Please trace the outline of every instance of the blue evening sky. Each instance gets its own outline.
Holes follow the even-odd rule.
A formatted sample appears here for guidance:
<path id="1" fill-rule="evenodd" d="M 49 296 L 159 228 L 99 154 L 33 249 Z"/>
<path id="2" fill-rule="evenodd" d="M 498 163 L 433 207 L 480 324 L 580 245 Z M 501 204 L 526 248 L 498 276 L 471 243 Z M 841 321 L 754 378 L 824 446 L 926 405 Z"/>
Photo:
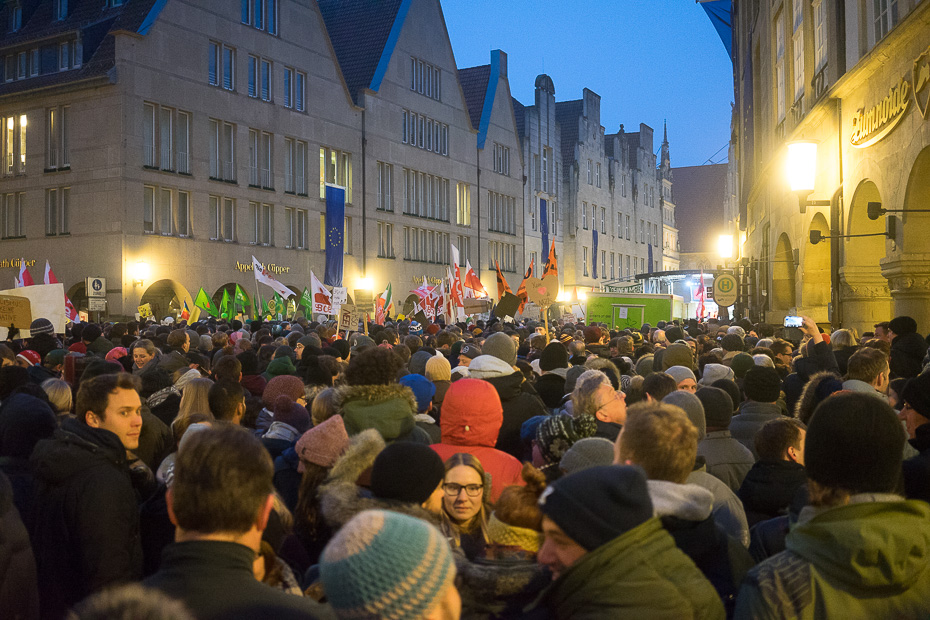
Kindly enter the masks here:
<path id="1" fill-rule="evenodd" d="M 601 96 L 601 122 L 607 133 L 615 133 L 623 122 L 627 131 L 637 131 L 641 121 L 655 129 L 655 151 L 661 144 L 663 119 L 667 119 L 673 167 L 703 164 L 710 157 L 715 162 L 726 161 L 729 136 L 733 93 L 731 64 L 723 44 L 701 6 L 692 0 L 459 0 L 441 0 L 458 67 L 488 64 L 492 48 L 507 52 L 512 95 L 525 105 L 533 105 L 535 76 L 547 72 L 554 82 L 557 101 L 580 99 L 585 86 Z"/>

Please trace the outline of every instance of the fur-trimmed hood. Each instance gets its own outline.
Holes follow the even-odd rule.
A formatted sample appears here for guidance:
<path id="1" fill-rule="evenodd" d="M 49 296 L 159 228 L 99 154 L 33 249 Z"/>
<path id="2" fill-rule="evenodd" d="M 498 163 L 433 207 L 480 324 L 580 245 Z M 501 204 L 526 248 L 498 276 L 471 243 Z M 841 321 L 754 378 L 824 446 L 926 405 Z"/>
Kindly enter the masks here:
<path id="1" fill-rule="evenodd" d="M 457 570 L 457 584 L 462 600 L 462 618 L 466 620 L 496 616 L 512 617 L 518 613 L 528 604 L 533 601 L 552 580 L 549 569 L 529 559 L 478 559 L 470 562 L 460 550 L 453 554 Z"/>
<path id="2" fill-rule="evenodd" d="M 411 432 L 415 425 L 414 416 L 418 410 L 415 396 L 410 388 L 397 384 L 379 385 L 343 386 L 337 389 L 334 399 L 334 407 L 337 413 L 342 415 L 348 435 L 355 435 L 367 429 L 378 429 L 385 441 L 390 442 Z"/>
<path id="3" fill-rule="evenodd" d="M 351 438 L 349 446 L 343 455 L 336 461 L 320 491 L 321 512 L 325 521 L 334 532 L 363 510 L 376 509 L 389 510 L 409 515 L 438 526 L 438 518 L 417 505 L 370 497 L 356 482 L 362 474 L 372 467 L 377 456 L 385 447 L 385 441 L 376 429 L 367 429 Z"/>

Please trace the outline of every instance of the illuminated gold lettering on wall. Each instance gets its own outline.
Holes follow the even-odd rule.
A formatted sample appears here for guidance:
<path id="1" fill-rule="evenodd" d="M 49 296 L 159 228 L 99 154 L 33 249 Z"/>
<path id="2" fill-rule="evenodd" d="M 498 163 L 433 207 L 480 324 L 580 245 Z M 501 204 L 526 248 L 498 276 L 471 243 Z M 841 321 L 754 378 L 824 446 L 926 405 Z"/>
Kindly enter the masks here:
<path id="1" fill-rule="evenodd" d="M 270 272 L 277 275 L 290 273 L 291 267 L 277 265 L 272 263 L 267 265 L 262 264 L 262 267 L 266 269 Z M 251 262 L 245 263 L 236 260 L 236 270 L 240 272 L 249 272 L 253 271 L 253 266 Z"/>
<path id="2" fill-rule="evenodd" d="M 890 88 L 887 95 L 879 102 L 868 109 L 860 109 L 853 115 L 850 142 L 855 148 L 864 148 L 872 145 L 889 135 L 905 116 L 910 104 L 910 84 L 907 80 L 902 78 L 898 84 Z"/>

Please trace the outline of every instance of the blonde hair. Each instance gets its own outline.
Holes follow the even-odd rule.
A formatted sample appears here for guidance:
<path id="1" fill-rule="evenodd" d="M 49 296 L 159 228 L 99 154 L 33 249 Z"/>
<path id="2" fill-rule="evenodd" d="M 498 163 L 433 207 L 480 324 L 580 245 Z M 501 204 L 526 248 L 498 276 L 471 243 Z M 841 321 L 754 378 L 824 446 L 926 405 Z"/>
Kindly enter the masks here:
<path id="1" fill-rule="evenodd" d="M 312 401 L 310 409 L 311 417 L 314 426 L 318 425 L 336 414 L 334 402 L 336 394 L 336 388 L 326 388 L 316 394 Z"/>
<path id="2" fill-rule="evenodd" d="M 472 534 L 479 530 L 486 544 L 491 542 L 488 530 L 488 520 L 491 507 L 489 499 L 490 495 L 491 481 L 477 458 L 469 453 L 457 453 L 445 461 L 445 472 L 447 473 L 456 466 L 469 466 L 478 473 L 484 485 L 484 490 L 481 506 L 477 515 L 471 519 L 469 523 L 463 524 L 455 523 L 448 514 L 443 503 L 441 527 L 444 534 L 452 539 L 456 548 L 460 546 L 461 534 Z"/>
<path id="3" fill-rule="evenodd" d="M 66 381 L 55 378 L 49 378 L 42 382 L 41 386 L 47 395 L 51 404 L 54 408 L 57 415 L 65 415 L 71 413 L 73 399 L 73 395 L 71 387 Z"/>
<path id="4" fill-rule="evenodd" d="M 681 408 L 665 403 L 639 403 L 629 408 L 626 421 L 618 439 L 618 455 L 621 462 L 628 460 L 644 469 L 649 480 L 661 480 L 683 484 L 694 467 L 697 454 L 698 431 Z"/>
<path id="5" fill-rule="evenodd" d="M 185 417 L 195 413 L 212 413 L 209 404 L 208 393 L 214 382 L 206 378 L 198 378 L 190 381 L 185 385 L 182 391 L 182 396 L 179 408 L 178 417 Z"/>

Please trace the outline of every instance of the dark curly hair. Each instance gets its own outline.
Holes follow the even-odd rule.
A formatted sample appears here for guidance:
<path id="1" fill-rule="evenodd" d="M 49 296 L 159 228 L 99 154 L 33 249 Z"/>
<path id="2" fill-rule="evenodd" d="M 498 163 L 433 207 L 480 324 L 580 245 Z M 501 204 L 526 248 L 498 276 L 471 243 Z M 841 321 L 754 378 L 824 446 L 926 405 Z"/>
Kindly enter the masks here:
<path id="1" fill-rule="evenodd" d="M 394 383 L 402 362 L 392 350 L 380 347 L 373 347 L 351 356 L 345 375 L 347 385 L 384 385 Z"/>

